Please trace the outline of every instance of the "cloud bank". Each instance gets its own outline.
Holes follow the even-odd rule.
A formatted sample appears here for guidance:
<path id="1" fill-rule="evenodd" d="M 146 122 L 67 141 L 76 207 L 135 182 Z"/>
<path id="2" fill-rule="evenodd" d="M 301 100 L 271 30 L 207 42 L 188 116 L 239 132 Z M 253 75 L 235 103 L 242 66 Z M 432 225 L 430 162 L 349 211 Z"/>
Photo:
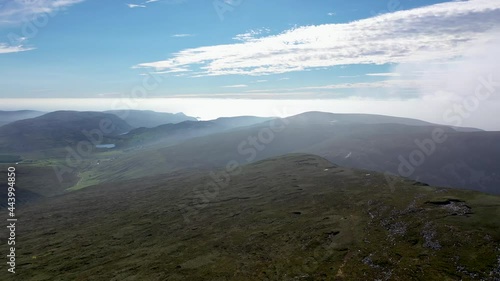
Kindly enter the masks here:
<path id="1" fill-rule="evenodd" d="M 447 60 L 459 57 L 473 46 L 493 40 L 491 29 L 500 27 L 500 1 L 482 0 L 472 0 L 468 1 L 454 1 L 410 10 L 394 12 L 344 24 L 329 24 L 298 27 L 276 35 L 254 38 L 251 33 L 237 38 L 244 42 L 231 44 L 208 46 L 181 50 L 165 60 L 143 63 L 135 67 L 154 68 L 159 71 L 183 68 L 189 69 L 191 76 L 247 75 L 265 75 L 324 68 L 343 65 L 360 64 L 414 63 L 424 61 Z"/>
<path id="2" fill-rule="evenodd" d="M 492 91 L 493 95 L 489 97 L 489 101 L 498 99 L 500 91 L 500 55 L 500 30 L 489 33 L 495 39 L 473 46 L 465 52 L 457 59 L 439 63 L 432 62 L 410 63 L 403 63 L 395 66 L 393 71 L 400 76 L 407 77 L 414 77 L 413 79 L 417 81 L 415 89 L 421 97 L 430 100 L 439 100 L 451 102 L 459 102 L 475 94 L 477 88 L 485 83 L 480 81 L 490 81 L 490 87 L 496 87 L 496 91 Z"/>

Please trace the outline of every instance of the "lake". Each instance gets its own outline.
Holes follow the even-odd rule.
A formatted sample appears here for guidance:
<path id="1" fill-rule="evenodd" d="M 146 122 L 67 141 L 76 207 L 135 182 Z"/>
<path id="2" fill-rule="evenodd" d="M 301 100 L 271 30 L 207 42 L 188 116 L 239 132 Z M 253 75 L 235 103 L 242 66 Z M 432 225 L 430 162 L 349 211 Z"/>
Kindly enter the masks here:
<path id="1" fill-rule="evenodd" d="M 115 144 L 100 144 L 95 146 L 97 147 L 95 148 L 114 148 L 115 146 Z"/>

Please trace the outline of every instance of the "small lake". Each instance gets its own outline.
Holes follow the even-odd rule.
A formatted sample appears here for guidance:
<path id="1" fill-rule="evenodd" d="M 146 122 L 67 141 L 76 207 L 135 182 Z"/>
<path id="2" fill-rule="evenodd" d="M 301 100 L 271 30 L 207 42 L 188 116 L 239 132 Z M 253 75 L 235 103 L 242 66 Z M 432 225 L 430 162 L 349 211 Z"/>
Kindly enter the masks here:
<path id="1" fill-rule="evenodd" d="M 97 147 L 95 148 L 109 148 L 107 149 L 111 148 L 114 148 L 115 146 L 115 144 L 100 144 L 95 146 Z"/>

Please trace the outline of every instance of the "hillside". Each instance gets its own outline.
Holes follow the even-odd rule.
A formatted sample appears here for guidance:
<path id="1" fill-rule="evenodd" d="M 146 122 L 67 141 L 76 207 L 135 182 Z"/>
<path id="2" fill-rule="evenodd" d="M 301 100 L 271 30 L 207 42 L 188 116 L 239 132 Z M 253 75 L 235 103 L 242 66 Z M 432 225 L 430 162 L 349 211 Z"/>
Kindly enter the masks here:
<path id="1" fill-rule="evenodd" d="M 125 121 L 134 128 L 138 128 L 142 127 L 151 128 L 159 126 L 165 124 L 173 123 L 173 124 L 182 122 L 187 121 L 198 121 L 195 117 L 188 116 L 183 113 L 175 113 L 177 114 L 170 113 L 158 112 L 147 110 L 112 110 L 104 112 L 115 115 L 119 117 Z"/>
<path id="2" fill-rule="evenodd" d="M 464 188 L 499 194 L 500 176 L 498 169 L 500 165 L 500 132 L 459 132 L 449 127 L 429 125 L 413 126 L 398 123 L 393 118 L 390 123 L 375 123 L 377 118 L 364 118 L 362 122 L 371 122 L 371 124 L 361 123 L 349 119 L 341 121 L 335 118 L 335 114 L 308 113 L 287 118 L 271 121 L 245 128 L 191 139 L 169 147 L 145 149 L 120 155 L 112 162 L 103 163 L 93 173 L 92 182 L 103 182 L 155 174 L 187 168 L 207 169 L 221 167 L 233 160 L 243 164 L 274 156 L 296 152 L 312 153 L 324 157 L 333 162 L 349 167 L 367 169 L 400 175 L 400 166 L 404 165 L 402 176 L 435 185 Z M 416 141 L 423 142 L 432 138 L 436 129 L 446 137 L 446 141 L 429 146 L 429 153 L 424 153 Z M 401 158 L 408 160 L 415 151 L 424 156 L 421 162 L 408 168 Z"/>
<path id="3" fill-rule="evenodd" d="M 452 128 L 457 131 L 464 132 L 477 132 L 482 130 L 476 128 L 458 127 L 435 124 L 416 119 L 381 115 L 369 114 L 345 114 L 321 112 L 307 112 L 287 118 L 292 122 L 298 124 L 326 124 L 330 123 L 349 124 L 396 124 L 412 126 L 443 126 Z"/>
<path id="4" fill-rule="evenodd" d="M 111 114 L 96 112 L 56 111 L 34 118 L 16 121 L 0 128 L 0 152 L 7 153 L 26 152 L 47 149 L 52 149 L 69 145 L 75 145 L 81 140 L 89 141 L 89 137 L 84 132 L 90 133 L 96 130 L 100 130 L 103 137 L 117 135 L 129 131 L 132 127 L 121 119 Z"/>
<path id="5" fill-rule="evenodd" d="M 30 118 L 34 118 L 42 115 L 46 113 L 38 111 L 30 110 L 19 110 L 17 111 L 0 111 L 0 127 L 5 125 L 16 121 Z"/>
<path id="6" fill-rule="evenodd" d="M 238 117 L 226 117 L 208 121 L 186 121 L 175 124 L 166 124 L 151 128 L 138 128 L 132 130 L 115 141 L 119 147 L 127 147 L 141 145 L 147 145 L 158 144 L 167 145 L 174 144 L 187 139 L 204 136 L 221 132 L 236 128 L 245 127 L 261 123 L 272 119 L 274 118 L 270 118 L 247 116 L 242 116 Z"/>
<path id="7" fill-rule="evenodd" d="M 225 169 L 231 175 L 222 182 L 203 172 L 186 171 L 101 185 L 46 200 L 19 210 L 20 219 L 17 274 L 15 280 L 270 280 L 498 280 L 500 276 L 500 197 L 474 192 L 430 187 L 411 181 L 398 179 L 391 190 L 382 174 L 339 167 L 315 155 L 292 154 L 257 162 L 238 169 Z M 0 250 L 6 252 L 6 232 L 1 232 Z M 3 271 L 1 280 L 14 280 Z M 217 178 L 225 172 L 214 171 Z"/>
<path id="8" fill-rule="evenodd" d="M 275 119 L 274 117 L 266 117 L 246 116 L 238 116 L 234 117 L 221 117 L 211 121 L 219 125 L 223 126 L 227 128 L 234 128 L 250 126 L 268 121 Z"/>

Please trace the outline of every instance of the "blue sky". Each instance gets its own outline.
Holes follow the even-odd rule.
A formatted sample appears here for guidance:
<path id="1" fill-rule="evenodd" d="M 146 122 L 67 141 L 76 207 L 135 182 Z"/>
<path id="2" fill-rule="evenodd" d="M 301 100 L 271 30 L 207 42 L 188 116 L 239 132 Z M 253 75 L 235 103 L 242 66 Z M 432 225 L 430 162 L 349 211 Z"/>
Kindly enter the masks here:
<path id="1" fill-rule="evenodd" d="M 89 0 L 43 0 L 21 1 L 0 1 L 0 97 L 5 99 L 22 98 L 118 98 L 131 93 L 148 79 L 157 81 L 142 94 L 145 98 L 208 98 L 277 100 L 281 99 L 332 100 L 359 99 L 363 100 L 436 101 L 460 100 L 469 95 L 477 84 L 477 77 L 497 72 L 489 54 L 497 50 L 500 25 L 500 1 L 482 0 L 458 1 L 404 0 L 361 1 L 293 0 L 156 0 L 105 1 Z M 468 75 L 467 84 L 456 87 L 451 84 L 461 75 Z M 475 69 L 475 73 L 465 73 L 457 73 L 457 69 Z"/>

